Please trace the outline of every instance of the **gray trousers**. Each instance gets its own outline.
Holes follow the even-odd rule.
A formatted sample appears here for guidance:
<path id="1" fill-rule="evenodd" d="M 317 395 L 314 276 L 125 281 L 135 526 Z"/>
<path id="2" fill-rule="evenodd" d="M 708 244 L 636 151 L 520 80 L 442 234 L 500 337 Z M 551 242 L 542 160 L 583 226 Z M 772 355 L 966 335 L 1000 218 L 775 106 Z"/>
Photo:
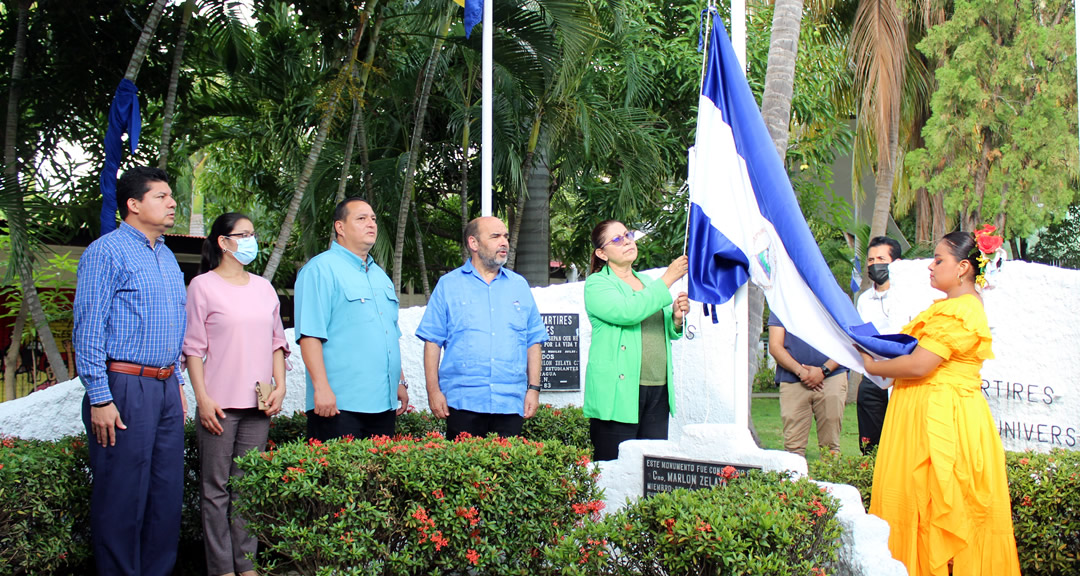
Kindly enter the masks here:
<path id="1" fill-rule="evenodd" d="M 233 460 L 253 449 L 264 450 L 269 430 L 270 418 L 257 409 L 225 409 L 226 419 L 218 419 L 223 429 L 222 435 L 213 435 L 200 424 L 196 424 L 201 464 L 201 509 L 207 567 L 209 576 L 243 572 L 253 570 L 253 563 L 246 557 L 257 552 L 257 540 L 247 533 L 245 521 L 233 512 L 232 505 L 237 495 L 228 491 L 227 484 L 230 477 L 243 475 Z"/>

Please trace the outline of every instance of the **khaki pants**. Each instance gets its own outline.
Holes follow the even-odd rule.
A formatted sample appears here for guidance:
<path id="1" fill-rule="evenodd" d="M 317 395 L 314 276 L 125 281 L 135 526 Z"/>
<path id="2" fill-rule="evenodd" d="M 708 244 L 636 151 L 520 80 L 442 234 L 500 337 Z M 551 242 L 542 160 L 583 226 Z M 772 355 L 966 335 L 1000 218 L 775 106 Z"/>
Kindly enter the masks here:
<path id="1" fill-rule="evenodd" d="M 805 456 L 812 419 L 816 420 L 818 443 L 823 451 L 840 452 L 839 442 L 848 384 L 848 373 L 844 372 L 828 376 L 819 390 L 809 390 L 802 382 L 780 383 L 780 406 L 784 439 L 784 450 Z"/>

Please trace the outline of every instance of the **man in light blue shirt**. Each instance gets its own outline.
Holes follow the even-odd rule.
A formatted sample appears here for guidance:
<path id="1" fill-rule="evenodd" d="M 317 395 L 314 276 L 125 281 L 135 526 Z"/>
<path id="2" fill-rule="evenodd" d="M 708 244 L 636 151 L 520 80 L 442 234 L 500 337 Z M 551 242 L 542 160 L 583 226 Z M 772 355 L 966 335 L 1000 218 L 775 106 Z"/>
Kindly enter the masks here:
<path id="1" fill-rule="evenodd" d="M 472 257 L 464 265 L 442 277 L 435 288 L 416 334 L 424 343 L 424 365 L 429 404 L 434 415 L 447 420 L 447 437 L 453 439 L 463 431 L 477 437 L 495 433 L 503 437 L 520 435 L 524 418 L 532 418 L 539 404 L 541 348 L 548 335 L 528 285 L 523 277 L 502 267 L 507 260 L 509 237 L 505 223 L 493 217 L 473 219 L 467 226 L 463 237 Z"/>
<path id="2" fill-rule="evenodd" d="M 334 216 L 336 239 L 331 248 L 312 259 L 300 270 L 295 286 L 295 330 L 307 372 L 307 436 L 323 441 L 348 435 L 361 439 L 379 435 L 393 436 L 396 416 L 408 407 L 407 384 L 402 375 L 399 343 L 398 310 L 399 299 L 391 280 L 368 254 L 377 237 L 377 225 L 372 207 L 359 198 L 348 198 L 337 205 Z"/>

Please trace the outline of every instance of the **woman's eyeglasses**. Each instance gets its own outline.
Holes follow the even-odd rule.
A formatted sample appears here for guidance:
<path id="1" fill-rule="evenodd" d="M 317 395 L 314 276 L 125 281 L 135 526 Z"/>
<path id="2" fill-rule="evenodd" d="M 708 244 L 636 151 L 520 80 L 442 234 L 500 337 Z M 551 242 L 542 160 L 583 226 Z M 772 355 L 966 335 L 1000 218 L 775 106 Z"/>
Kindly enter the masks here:
<path id="1" fill-rule="evenodd" d="M 257 235 L 253 232 L 239 232 L 237 233 L 223 234 L 223 236 L 234 238 L 246 239 L 249 238 L 256 238 L 257 240 Z"/>
<path id="2" fill-rule="evenodd" d="M 633 233 L 629 232 L 624 233 L 626 234 L 618 235 L 613 237 L 607 242 L 601 246 L 601 249 L 605 247 L 609 244 L 612 244 L 616 246 L 621 246 L 634 241 Z"/>

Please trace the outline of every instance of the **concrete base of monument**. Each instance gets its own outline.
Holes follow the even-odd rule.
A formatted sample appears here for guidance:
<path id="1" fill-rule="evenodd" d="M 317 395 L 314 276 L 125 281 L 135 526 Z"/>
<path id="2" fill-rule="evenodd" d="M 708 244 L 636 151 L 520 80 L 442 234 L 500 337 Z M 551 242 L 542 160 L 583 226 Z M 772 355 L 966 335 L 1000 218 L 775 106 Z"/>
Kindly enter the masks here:
<path id="1" fill-rule="evenodd" d="M 597 463 L 600 467 L 599 486 L 604 489 L 606 512 L 614 512 L 649 492 L 664 490 L 683 486 L 706 485 L 710 476 L 717 476 L 714 470 L 729 464 L 738 468 L 758 468 L 770 471 L 790 471 L 800 475 L 807 475 L 806 460 L 792 453 L 758 448 L 747 428 L 729 424 L 694 424 L 683 427 L 679 442 L 667 440 L 635 440 L 622 443 L 618 460 Z M 907 572 L 903 564 L 892 558 L 888 548 L 889 527 L 883 519 L 865 513 L 858 490 L 851 486 L 819 482 L 842 503 L 837 517 L 843 528 L 839 572 L 840 576 L 906 576 Z"/>

